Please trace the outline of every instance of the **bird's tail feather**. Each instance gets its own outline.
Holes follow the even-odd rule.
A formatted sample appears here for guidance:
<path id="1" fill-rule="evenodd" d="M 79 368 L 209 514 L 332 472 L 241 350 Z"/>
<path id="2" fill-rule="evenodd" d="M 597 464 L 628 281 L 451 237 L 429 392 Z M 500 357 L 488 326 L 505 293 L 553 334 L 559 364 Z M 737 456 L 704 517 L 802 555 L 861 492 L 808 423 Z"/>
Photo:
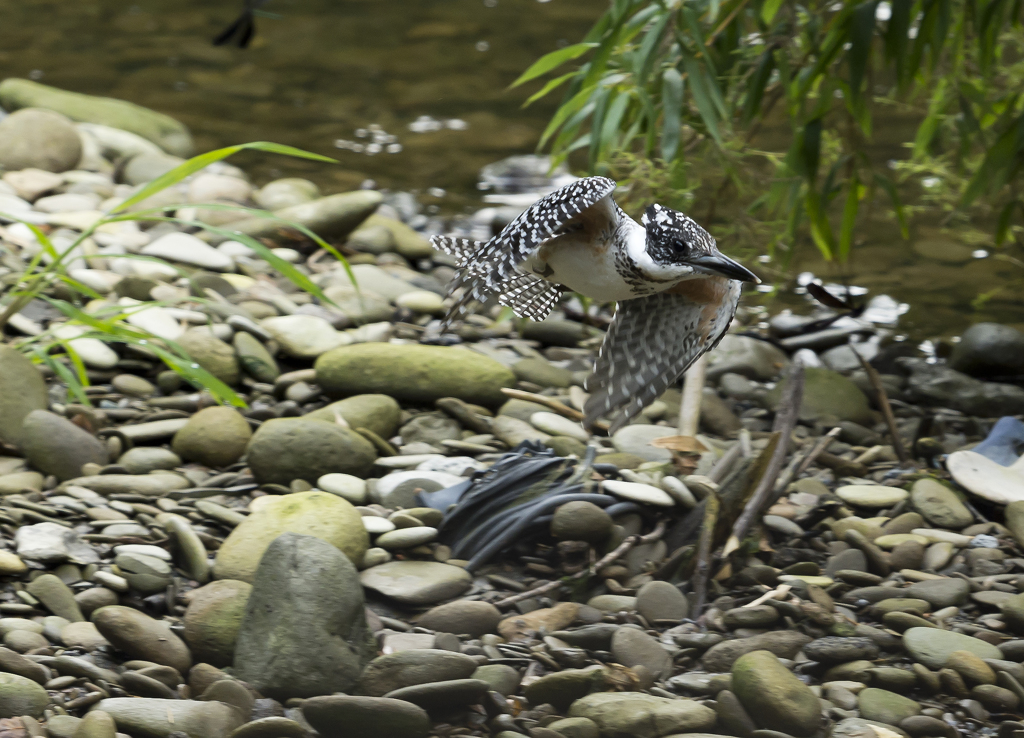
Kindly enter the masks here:
<path id="1" fill-rule="evenodd" d="M 430 242 L 434 248 L 458 259 L 461 265 L 465 265 L 472 257 L 476 253 L 487 243 L 466 238 L 460 238 L 445 236 L 432 236 Z"/>

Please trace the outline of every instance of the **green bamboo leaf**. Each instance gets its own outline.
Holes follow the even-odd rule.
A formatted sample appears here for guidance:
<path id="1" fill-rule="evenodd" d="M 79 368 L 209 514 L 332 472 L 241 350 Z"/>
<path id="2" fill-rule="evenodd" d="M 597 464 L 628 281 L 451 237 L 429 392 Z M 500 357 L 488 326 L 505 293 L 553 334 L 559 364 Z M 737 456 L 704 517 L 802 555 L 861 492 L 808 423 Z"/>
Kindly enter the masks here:
<path id="1" fill-rule="evenodd" d="M 815 188 L 808 186 L 805 196 L 805 207 L 809 220 L 810 231 L 813 241 L 826 261 L 832 261 L 834 252 L 833 244 L 834 240 L 831 228 L 826 215 L 821 206 L 819 196 Z"/>
<path id="2" fill-rule="evenodd" d="M 662 9 L 661 15 L 655 22 L 646 35 L 643 42 L 637 52 L 637 80 L 639 85 L 645 84 L 656 59 L 656 52 L 659 48 L 672 15 L 667 9 Z"/>
<path id="3" fill-rule="evenodd" d="M 961 199 L 961 206 L 966 207 L 984 193 L 996 191 L 1006 183 L 1012 171 L 1019 166 L 1018 157 L 1024 148 L 1024 114 L 1023 114 L 1005 128 L 994 144 L 989 148 L 981 164 L 969 182 Z"/>
<path id="4" fill-rule="evenodd" d="M 724 145 L 719 128 L 716 107 L 713 102 L 707 88 L 704 71 L 692 56 L 685 54 L 683 59 L 689 81 L 689 87 L 700 116 L 708 133 L 719 147 L 723 149 Z"/>
<path id="5" fill-rule="evenodd" d="M 576 113 L 589 102 L 596 91 L 596 86 L 583 88 L 569 100 L 561 105 L 542 134 L 537 149 L 543 148 L 548 139 L 566 122 L 568 118 Z"/>
<path id="6" fill-rule="evenodd" d="M 782 0 L 766 0 L 762 5 L 760 17 L 764 24 L 770 26 L 782 5 Z"/>
<path id="7" fill-rule="evenodd" d="M 621 126 L 632 97 L 631 92 L 627 90 L 618 93 L 608 108 L 600 133 L 602 150 L 608 155 L 621 149 L 624 145 L 617 141 Z"/>
<path id="8" fill-rule="evenodd" d="M 819 117 L 809 121 L 804 127 L 801 139 L 802 159 L 806 168 L 804 175 L 809 182 L 813 182 L 817 176 L 819 166 L 822 128 L 822 118 Z"/>
<path id="9" fill-rule="evenodd" d="M 891 13 L 885 33 L 885 50 L 887 59 L 894 63 L 898 84 L 902 87 L 906 87 L 907 77 L 907 56 L 908 39 L 912 10 L 915 0 L 891 0 Z"/>
<path id="10" fill-rule="evenodd" d="M 1010 230 L 1013 213 L 1019 207 L 1024 214 L 1024 202 L 1015 199 L 1009 202 L 1001 209 L 998 221 L 995 237 L 995 242 L 996 246 L 1001 246 L 1006 240 Z"/>
<path id="11" fill-rule="evenodd" d="M 145 185 L 141 190 L 112 209 L 110 213 L 116 213 L 124 210 L 183 180 L 211 164 L 226 158 L 243 150 L 256 150 L 331 163 L 337 163 L 335 159 L 288 146 L 266 142 L 251 142 L 222 148 L 193 157 Z"/>
<path id="12" fill-rule="evenodd" d="M 661 158 L 666 162 L 671 162 L 676 158 L 681 134 L 681 114 L 684 90 L 684 81 L 678 70 L 671 66 L 662 73 L 662 99 L 663 117 L 661 139 Z"/>
<path id="13" fill-rule="evenodd" d="M 758 62 L 748 80 L 741 117 L 743 126 L 749 125 L 756 115 L 761 112 L 761 105 L 765 91 L 775 66 L 774 53 L 774 47 L 769 47 L 760 55 Z"/>
<path id="14" fill-rule="evenodd" d="M 591 136 L 588 160 L 588 168 L 590 173 L 594 173 L 598 159 L 598 155 L 603 143 L 600 137 L 611 91 L 610 89 L 603 87 L 595 97 L 595 104 L 591 122 Z"/>
<path id="15" fill-rule="evenodd" d="M 523 109 L 527 107 L 537 100 L 542 98 L 561 85 L 566 81 L 576 76 L 578 72 L 571 72 L 548 81 L 540 90 L 529 97 L 522 105 Z"/>
<path id="16" fill-rule="evenodd" d="M 909 239 L 909 226 L 904 206 L 894 183 L 889 179 L 881 174 L 877 173 L 874 176 L 874 182 L 884 190 L 888 194 L 899 223 L 901 232 L 903 239 Z"/>
<path id="17" fill-rule="evenodd" d="M 859 4 L 852 12 L 850 19 L 849 38 L 850 48 L 847 54 L 848 70 L 849 68 L 850 103 L 855 108 L 859 107 L 861 100 L 863 80 L 869 61 L 875 26 L 875 17 L 878 4 L 878 0 L 874 0 Z"/>
<path id="18" fill-rule="evenodd" d="M 855 224 L 860 202 L 860 184 L 858 178 L 855 173 L 848 184 L 848 193 L 844 207 L 840 231 L 838 257 L 840 262 L 845 263 L 851 249 Z"/>
<path id="19" fill-rule="evenodd" d="M 581 56 L 600 44 L 585 42 L 571 45 L 546 54 L 535 62 L 518 78 L 508 88 L 514 88 L 522 84 L 545 74 L 560 66 L 566 62 Z"/>
<path id="20" fill-rule="evenodd" d="M 915 136 L 913 151 L 913 158 L 920 159 L 926 155 L 944 117 L 943 113 L 946 105 L 947 78 L 941 78 L 936 85 L 930 101 L 926 116 L 919 126 Z"/>

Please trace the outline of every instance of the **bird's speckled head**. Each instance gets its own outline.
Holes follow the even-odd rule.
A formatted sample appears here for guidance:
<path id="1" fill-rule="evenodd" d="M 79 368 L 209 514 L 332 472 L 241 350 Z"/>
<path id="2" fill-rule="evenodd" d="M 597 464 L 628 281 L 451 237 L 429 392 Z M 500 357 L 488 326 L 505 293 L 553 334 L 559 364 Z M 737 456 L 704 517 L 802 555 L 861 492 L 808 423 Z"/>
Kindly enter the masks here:
<path id="1" fill-rule="evenodd" d="M 646 209 L 641 221 L 646 231 L 646 251 L 651 260 L 659 267 L 659 271 L 671 272 L 681 277 L 714 274 L 737 280 L 756 282 L 760 281 L 754 274 L 741 265 L 720 253 L 714 238 L 691 218 L 683 213 L 654 203 Z"/>

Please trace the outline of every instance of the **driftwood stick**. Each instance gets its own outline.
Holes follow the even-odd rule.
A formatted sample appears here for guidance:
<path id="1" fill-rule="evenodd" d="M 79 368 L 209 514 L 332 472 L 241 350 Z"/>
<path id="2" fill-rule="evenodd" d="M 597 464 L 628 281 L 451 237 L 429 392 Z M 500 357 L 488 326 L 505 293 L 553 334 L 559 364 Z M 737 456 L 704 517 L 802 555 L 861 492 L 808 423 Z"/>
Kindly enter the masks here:
<path id="1" fill-rule="evenodd" d="M 551 581 L 533 589 L 510 596 L 494 603 L 497 608 L 505 607 L 522 600 L 538 596 L 559 589 L 572 581 L 593 575 L 601 569 L 622 556 L 637 545 L 655 542 L 663 536 L 666 528 L 665 520 L 659 520 L 654 529 L 649 533 L 643 536 L 635 535 L 627 537 L 620 545 L 587 568 L 568 577 Z"/>
<path id="2" fill-rule="evenodd" d="M 511 398 L 524 400 L 543 405 L 557 413 L 577 422 L 582 422 L 584 414 L 574 408 L 570 407 L 559 401 L 549 397 L 534 393 L 510 388 L 502 388 L 502 393 Z M 610 424 L 606 421 L 597 421 L 594 426 L 606 431 Z"/>
<path id="3" fill-rule="evenodd" d="M 707 366 L 707 357 L 705 353 L 695 361 L 686 372 L 683 385 L 678 427 L 679 435 L 692 437 L 696 435 L 699 425 L 701 406 Z"/>
<path id="4" fill-rule="evenodd" d="M 841 432 L 841 428 L 837 426 L 821 437 L 804 457 L 796 468 L 793 477 L 795 479 L 805 472 L 830 445 Z"/>
<path id="5" fill-rule="evenodd" d="M 698 543 L 696 563 L 692 581 L 695 598 L 693 620 L 699 618 L 703 610 L 707 595 L 707 586 L 711 568 L 712 548 L 714 534 L 721 502 L 717 494 L 711 492 L 706 499 L 706 505 L 700 538 Z"/>
<path id="6" fill-rule="evenodd" d="M 804 380 L 804 370 L 799 361 L 794 361 L 780 403 L 773 425 L 773 433 L 778 434 L 774 450 L 757 485 L 743 511 L 733 526 L 732 533 L 725 546 L 722 556 L 726 556 L 738 548 L 741 541 L 769 501 L 774 497 L 775 483 L 784 466 L 792 433 L 796 425 L 803 396 Z"/>
<path id="7" fill-rule="evenodd" d="M 713 481 L 719 483 L 726 478 L 735 464 L 742 456 L 743 448 L 740 442 L 736 441 L 711 468 L 706 476 Z"/>
<path id="8" fill-rule="evenodd" d="M 857 357 L 869 380 L 876 395 L 876 399 L 883 414 L 895 452 L 902 466 L 911 466 L 913 462 L 909 454 L 905 448 L 899 435 L 891 406 L 879 374 L 857 350 L 851 341 L 850 348 Z"/>

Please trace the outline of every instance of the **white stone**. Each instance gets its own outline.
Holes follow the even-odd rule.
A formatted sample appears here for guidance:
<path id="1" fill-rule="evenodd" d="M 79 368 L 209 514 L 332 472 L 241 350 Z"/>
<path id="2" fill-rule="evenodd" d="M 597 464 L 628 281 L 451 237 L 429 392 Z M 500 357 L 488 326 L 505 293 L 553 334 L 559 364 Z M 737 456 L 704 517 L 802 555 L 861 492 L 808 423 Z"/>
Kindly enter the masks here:
<path id="1" fill-rule="evenodd" d="M 375 464 L 382 467 L 393 469 L 402 469 L 419 468 L 421 464 L 425 464 L 432 461 L 447 458 L 440 454 L 407 454 L 388 457 L 381 457 L 376 460 Z M 428 472 L 435 469 L 427 468 Z"/>
<path id="2" fill-rule="evenodd" d="M 946 461 L 947 469 L 957 483 L 972 493 L 995 503 L 1006 504 L 1024 499 L 1024 456 L 1009 467 L 1005 467 L 974 451 L 958 451 L 949 455 Z"/>
<path id="3" fill-rule="evenodd" d="M 165 280 L 174 279 L 179 276 L 178 270 L 171 266 L 160 262 L 127 258 L 115 258 L 110 261 L 110 269 L 117 274 L 125 276 L 135 276 L 157 280 Z"/>
<path id="4" fill-rule="evenodd" d="M 70 269 L 69 276 L 97 292 L 104 294 L 111 292 L 123 276 L 109 271 L 97 269 Z"/>
<path id="5" fill-rule="evenodd" d="M 835 492 L 838 497 L 849 504 L 867 508 L 888 508 L 900 502 L 908 497 L 909 492 L 900 488 L 880 485 L 846 485 L 837 488 Z"/>
<path id="6" fill-rule="evenodd" d="M 317 316 L 303 315 L 287 315 L 263 319 L 261 326 L 278 342 L 285 353 L 294 358 L 305 359 L 313 359 L 334 348 L 350 343 L 351 339 L 339 332 L 326 320 Z"/>
<path id="7" fill-rule="evenodd" d="M 97 224 L 106 215 L 98 210 L 77 210 L 75 211 L 66 211 L 50 214 L 46 216 L 46 222 L 50 225 L 56 227 L 62 227 L 80 231 L 85 231 Z"/>
<path id="8" fill-rule="evenodd" d="M 78 337 L 89 332 L 89 329 L 83 326 L 63 325 L 51 331 L 55 337 L 67 341 L 71 350 L 78 354 L 84 363 L 92 368 L 105 369 L 113 368 L 120 359 L 119 355 L 105 343 L 97 338 L 84 338 Z"/>
<path id="9" fill-rule="evenodd" d="M 415 526 L 395 530 L 381 535 L 375 540 L 375 545 L 386 550 L 392 550 L 410 548 L 432 542 L 437 538 L 437 529 L 427 526 Z"/>
<path id="10" fill-rule="evenodd" d="M 403 507 L 416 507 L 413 496 L 416 489 L 421 489 L 426 492 L 432 492 L 447 488 L 465 481 L 463 477 L 443 472 L 419 471 L 403 471 L 390 473 L 377 481 L 374 493 L 376 498 L 385 506 L 390 508 Z"/>
<path id="11" fill-rule="evenodd" d="M 669 450 L 651 446 L 650 442 L 656 439 L 678 435 L 677 429 L 667 426 L 635 424 L 623 427 L 612 436 L 612 443 L 617 451 L 636 455 L 649 461 L 664 462 L 671 461 L 672 455 Z"/>
<path id="12" fill-rule="evenodd" d="M 379 535 L 395 530 L 396 527 L 394 523 L 385 518 L 373 515 L 367 515 L 362 517 L 362 521 L 365 528 L 370 534 Z"/>
<path id="13" fill-rule="evenodd" d="M 356 505 L 362 505 L 366 503 L 367 497 L 367 486 L 365 480 L 352 475 L 340 473 L 330 473 L 320 477 L 317 481 L 317 487 L 322 490 L 341 497 Z"/>
<path id="14" fill-rule="evenodd" d="M 911 533 L 925 538 L 932 542 L 947 542 L 961 548 L 968 546 L 973 539 L 973 537 L 941 529 L 923 528 L 913 529 Z"/>
<path id="15" fill-rule="evenodd" d="M 236 177 L 209 173 L 200 173 L 188 184 L 188 202 L 193 203 L 209 203 L 219 201 L 230 201 L 238 203 L 246 203 L 252 191 L 251 185 L 243 180 Z"/>
<path id="16" fill-rule="evenodd" d="M 128 553 L 153 557 L 166 561 L 172 561 L 172 556 L 169 551 L 158 546 L 141 544 L 122 544 L 114 547 L 114 554 Z"/>
<path id="17" fill-rule="evenodd" d="M 432 457 L 415 466 L 418 471 L 440 471 L 464 477 L 467 471 L 479 471 L 485 469 L 487 465 L 467 456 L 446 457 L 434 455 L 426 455 Z"/>
<path id="18" fill-rule="evenodd" d="M 215 248 L 219 251 L 231 257 L 236 258 L 238 257 L 253 258 L 257 256 L 256 252 L 248 246 L 238 241 L 224 241 Z"/>
<path id="19" fill-rule="evenodd" d="M 65 180 L 60 175 L 50 172 L 33 168 L 29 168 L 24 170 L 7 172 L 3 175 L 3 181 L 11 186 L 17 196 L 29 201 L 33 201 L 41 195 L 62 185 Z"/>
<path id="20" fill-rule="evenodd" d="M 125 312 L 128 313 L 126 319 L 129 324 L 141 329 L 157 337 L 167 340 L 177 340 L 185 332 L 182 327 L 164 308 L 156 306 L 137 308 L 133 309 L 132 306 L 139 305 L 138 301 L 127 298 L 121 298 L 119 304 L 126 307 Z"/>
<path id="21" fill-rule="evenodd" d="M 89 193 L 64 193 L 40 198 L 34 204 L 34 208 L 39 211 L 51 214 L 66 212 L 97 210 L 102 199 L 97 195 Z"/>
<path id="22" fill-rule="evenodd" d="M 425 290 L 416 290 L 399 296 L 395 300 L 395 304 L 408 309 L 416 313 L 435 315 L 443 314 L 445 310 L 443 299 L 439 294 Z"/>
<path id="23" fill-rule="evenodd" d="M 676 477 L 672 476 L 665 476 L 658 484 L 675 499 L 677 503 L 688 509 L 697 506 L 697 500 L 686 484 Z"/>
<path id="24" fill-rule="evenodd" d="M 13 218 L 34 223 L 42 223 L 46 222 L 47 216 L 43 214 L 32 211 L 30 203 L 14 195 L 0 193 L 0 222 L 12 222 Z"/>
<path id="25" fill-rule="evenodd" d="M 394 326 L 389 322 L 380 322 L 367 324 L 354 328 L 347 329 L 342 333 L 346 335 L 351 343 L 382 342 L 388 342 L 393 334 L 394 330 Z"/>
<path id="26" fill-rule="evenodd" d="M 615 480 L 605 480 L 602 484 L 604 490 L 622 498 L 632 501 L 662 507 L 673 507 L 675 503 L 673 497 L 663 490 L 651 485 Z"/>
<path id="27" fill-rule="evenodd" d="M 76 128 L 87 133 L 99 143 L 103 155 L 109 159 L 128 158 L 141 154 L 163 154 L 162 150 L 154 143 L 136 134 L 116 128 L 100 124 L 90 123 L 77 123 Z"/>
<path id="28" fill-rule="evenodd" d="M 302 257 L 301 253 L 294 249 L 279 247 L 271 250 L 272 253 L 279 258 L 289 263 L 297 263 L 301 261 Z"/>
<path id="29" fill-rule="evenodd" d="M 235 266 L 230 256 L 221 252 L 195 236 L 184 233 L 173 232 L 160 237 L 142 248 L 141 254 L 160 258 L 216 271 L 231 271 Z"/>
<path id="30" fill-rule="evenodd" d="M 21 558 L 46 563 L 61 563 L 67 561 L 83 564 L 99 563 L 99 557 L 92 547 L 80 541 L 77 531 L 54 523 L 45 522 L 18 528 L 15 536 L 16 552 Z"/>
<path id="31" fill-rule="evenodd" d="M 356 284 L 361 291 L 373 293 L 389 300 L 394 300 L 400 296 L 421 289 L 393 276 L 380 267 L 370 264 L 359 264 L 351 267 L 356 280 Z M 346 272 L 342 270 L 338 270 L 335 275 L 339 283 L 345 285 L 351 285 Z"/>
<path id="32" fill-rule="evenodd" d="M 590 438 L 590 434 L 585 431 L 579 423 L 557 414 L 548 412 L 537 412 L 530 416 L 530 423 L 538 429 L 554 436 L 563 436 L 577 439 L 585 444 Z"/>

